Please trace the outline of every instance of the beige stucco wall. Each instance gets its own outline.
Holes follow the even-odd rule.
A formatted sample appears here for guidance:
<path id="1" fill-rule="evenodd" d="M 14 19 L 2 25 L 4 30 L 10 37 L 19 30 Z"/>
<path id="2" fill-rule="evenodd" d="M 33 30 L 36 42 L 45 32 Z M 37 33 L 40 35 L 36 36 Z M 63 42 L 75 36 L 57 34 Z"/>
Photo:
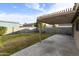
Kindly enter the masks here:
<path id="1" fill-rule="evenodd" d="M 15 28 L 14 26 L 14 31 L 13 31 L 12 27 L 8 28 L 7 27 L 7 32 L 3 35 L 8 34 L 14 32 L 21 30 L 25 29 L 29 29 L 30 30 L 36 28 L 34 27 L 24 27 L 22 28 L 18 26 L 16 26 Z"/>
<path id="2" fill-rule="evenodd" d="M 9 28 L 8 26 L 7 31 L 5 34 L 8 34 L 13 32 L 13 28 L 11 27 Z M 14 28 L 14 32 L 20 30 L 20 27 L 19 26 L 15 26 Z"/>
<path id="3" fill-rule="evenodd" d="M 79 50 L 79 31 L 76 30 L 76 23 L 77 19 L 74 23 L 74 39 L 77 47 Z"/>
<path id="4" fill-rule="evenodd" d="M 77 26 L 75 24 L 74 29 L 74 39 L 77 47 L 79 50 L 79 31 L 76 31 L 75 27 Z"/>

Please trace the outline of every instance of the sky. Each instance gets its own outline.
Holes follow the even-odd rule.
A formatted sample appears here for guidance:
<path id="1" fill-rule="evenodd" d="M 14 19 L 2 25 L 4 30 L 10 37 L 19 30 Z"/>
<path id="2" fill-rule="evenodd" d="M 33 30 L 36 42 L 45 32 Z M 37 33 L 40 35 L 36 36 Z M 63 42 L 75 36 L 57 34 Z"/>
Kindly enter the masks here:
<path id="1" fill-rule="evenodd" d="M 36 22 L 37 18 L 38 17 L 42 15 L 50 14 L 51 13 L 62 10 L 69 8 L 73 8 L 74 4 L 72 3 L 0 3 L 0 20 L 7 21 L 15 22 L 19 22 L 20 24 L 27 23 L 32 23 Z"/>

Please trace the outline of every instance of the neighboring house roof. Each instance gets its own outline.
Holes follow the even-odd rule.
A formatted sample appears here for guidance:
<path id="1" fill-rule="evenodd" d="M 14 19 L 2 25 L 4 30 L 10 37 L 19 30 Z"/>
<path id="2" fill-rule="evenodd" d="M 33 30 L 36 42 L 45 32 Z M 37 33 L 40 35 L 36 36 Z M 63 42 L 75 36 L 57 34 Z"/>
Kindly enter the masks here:
<path id="1" fill-rule="evenodd" d="M 31 23 L 29 24 L 25 23 L 21 26 L 19 27 L 33 27 L 31 26 L 35 23 Z"/>
<path id="2" fill-rule="evenodd" d="M 64 24 L 71 23 L 75 15 L 77 10 L 73 8 L 75 7 L 77 6 L 75 6 L 72 8 L 68 9 L 57 12 L 45 15 L 41 16 L 37 18 L 37 21 L 40 22 L 51 24 Z M 78 6 L 79 6 L 79 5 L 78 4 Z"/>
<path id="3" fill-rule="evenodd" d="M 0 20 L 0 22 L 9 23 L 20 24 L 17 22 L 5 21 Z"/>

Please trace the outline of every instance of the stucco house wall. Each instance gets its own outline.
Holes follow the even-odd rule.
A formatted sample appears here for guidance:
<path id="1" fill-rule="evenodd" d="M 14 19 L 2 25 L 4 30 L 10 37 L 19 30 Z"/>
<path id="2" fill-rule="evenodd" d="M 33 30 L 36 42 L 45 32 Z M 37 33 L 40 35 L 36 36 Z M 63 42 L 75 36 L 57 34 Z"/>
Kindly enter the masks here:
<path id="1" fill-rule="evenodd" d="M 76 30 L 76 22 L 79 21 L 79 17 L 74 21 L 73 25 L 74 24 L 73 28 L 74 26 L 73 30 L 74 28 L 74 34 L 73 32 L 74 35 L 74 39 L 77 47 L 79 50 L 79 31 Z"/>
<path id="2" fill-rule="evenodd" d="M 19 28 L 20 24 L 15 22 L 4 21 L 0 21 L 0 26 L 8 27 L 7 28 L 7 32 L 4 34 L 8 34 L 19 30 Z"/>

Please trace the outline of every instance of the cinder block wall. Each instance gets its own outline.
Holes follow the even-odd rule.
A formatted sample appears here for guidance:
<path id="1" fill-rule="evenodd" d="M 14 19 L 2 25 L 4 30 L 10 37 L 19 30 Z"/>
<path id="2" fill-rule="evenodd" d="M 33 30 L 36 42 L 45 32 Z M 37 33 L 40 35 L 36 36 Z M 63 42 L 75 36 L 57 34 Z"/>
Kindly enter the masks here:
<path id="1" fill-rule="evenodd" d="M 72 35 L 72 27 L 66 27 L 54 28 L 50 27 L 52 28 L 46 28 L 42 30 L 44 31 L 51 34 L 55 33 L 56 34 L 65 34 Z"/>

